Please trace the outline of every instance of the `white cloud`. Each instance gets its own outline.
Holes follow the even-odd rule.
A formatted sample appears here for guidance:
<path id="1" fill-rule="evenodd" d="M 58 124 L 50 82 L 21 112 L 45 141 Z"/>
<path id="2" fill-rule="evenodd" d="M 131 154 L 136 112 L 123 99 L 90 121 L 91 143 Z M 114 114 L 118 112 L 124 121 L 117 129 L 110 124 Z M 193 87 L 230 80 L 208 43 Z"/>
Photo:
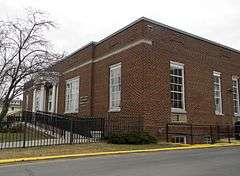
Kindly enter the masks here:
<path id="1" fill-rule="evenodd" d="M 73 0 L 64 1 L 56 0 L 0 0 L 0 18 L 12 17 L 17 15 L 20 16 L 23 12 L 24 8 L 31 7 L 46 11 L 50 14 L 52 18 L 56 20 L 59 25 L 58 29 L 50 33 L 49 37 L 58 48 L 66 50 L 70 52 L 91 41 L 98 41 L 117 30 L 140 17 L 144 16 L 169 25 L 186 31 L 221 43 L 240 50 L 240 35 L 239 31 L 240 23 L 240 2 L 237 0 L 193 0 L 167 0 L 123 0 L 119 1 L 107 0 L 91 0 L 87 1 Z"/>

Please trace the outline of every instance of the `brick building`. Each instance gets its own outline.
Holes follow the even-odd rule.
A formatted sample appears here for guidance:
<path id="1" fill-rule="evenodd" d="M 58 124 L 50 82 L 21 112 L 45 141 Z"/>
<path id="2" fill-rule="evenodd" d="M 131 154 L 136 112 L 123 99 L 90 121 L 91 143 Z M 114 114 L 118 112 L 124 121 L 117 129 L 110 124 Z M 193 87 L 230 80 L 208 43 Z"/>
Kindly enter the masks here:
<path id="1" fill-rule="evenodd" d="M 41 78 L 38 84 L 26 83 L 25 85 L 23 106 L 25 110 L 34 111 L 39 110 L 43 111 L 56 112 L 61 114 L 68 113 L 74 114 L 80 116 L 94 116 L 100 114 L 140 114 L 144 119 L 144 129 L 149 131 L 158 136 L 163 135 L 162 127 L 168 122 L 200 124 L 219 125 L 233 124 L 240 117 L 239 98 L 240 52 L 228 47 L 177 29 L 143 17 L 98 42 L 92 42 L 76 51 L 54 66 L 53 71 L 60 74 L 54 80 L 46 78 Z M 186 142 L 186 137 L 182 137 Z"/>

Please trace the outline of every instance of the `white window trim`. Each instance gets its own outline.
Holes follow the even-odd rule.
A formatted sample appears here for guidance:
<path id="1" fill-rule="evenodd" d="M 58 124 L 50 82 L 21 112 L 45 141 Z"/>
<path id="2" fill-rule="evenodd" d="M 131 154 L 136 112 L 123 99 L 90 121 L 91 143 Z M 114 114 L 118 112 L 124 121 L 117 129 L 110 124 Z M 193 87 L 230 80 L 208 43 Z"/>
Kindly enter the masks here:
<path id="1" fill-rule="evenodd" d="M 176 138 L 179 137 L 183 137 L 184 139 L 184 143 L 183 144 L 187 144 L 187 137 L 184 135 L 174 135 L 173 137 L 176 142 Z M 173 142 L 177 144 L 181 144 L 183 143 L 181 143 Z"/>
<path id="2" fill-rule="evenodd" d="M 121 62 L 113 65 L 111 65 L 109 67 L 109 111 L 107 112 L 117 112 L 121 111 L 121 107 L 112 107 L 112 102 L 111 104 L 112 96 L 112 95 L 110 91 L 111 91 L 111 85 L 110 74 L 110 70 L 113 69 L 120 67 L 121 70 Z M 121 94 L 120 96 L 120 103 L 121 101 Z M 122 77 L 122 73 L 121 72 L 121 77 Z M 122 78 L 121 79 L 122 82 Z"/>
<path id="3" fill-rule="evenodd" d="M 185 109 L 175 108 L 171 108 L 171 112 L 174 113 L 180 113 L 184 114 L 187 113 Z"/>
<path id="4" fill-rule="evenodd" d="M 213 71 L 213 75 L 217 76 L 221 76 L 221 72 L 215 71 Z"/>
<path id="5" fill-rule="evenodd" d="M 237 76 L 232 76 L 232 81 L 236 81 L 237 83 L 237 94 L 238 108 L 238 113 L 235 113 L 234 111 L 234 116 L 239 117 L 240 115 L 240 104 L 239 91 L 239 77 Z"/>
<path id="6" fill-rule="evenodd" d="M 173 61 L 170 61 L 170 69 L 171 67 L 171 66 L 179 68 L 183 70 L 182 75 L 183 80 L 182 81 L 182 91 L 183 89 L 182 93 L 183 99 L 182 97 L 183 108 L 172 108 L 171 106 L 171 112 L 176 113 L 186 113 L 185 100 L 185 73 L 184 64 L 182 63 L 177 62 Z"/>
<path id="7" fill-rule="evenodd" d="M 110 108 L 108 112 L 120 112 L 121 111 L 121 107 L 117 107 L 113 108 Z"/>
<path id="8" fill-rule="evenodd" d="M 203 137 L 203 143 L 206 144 L 212 144 L 213 140 L 212 142 L 212 139 L 210 135 L 206 135 L 204 136 Z"/>
<path id="9" fill-rule="evenodd" d="M 75 80 L 78 80 L 79 84 L 78 87 L 79 85 L 78 93 L 78 97 L 80 94 L 80 77 L 78 76 L 73 78 L 72 78 L 65 81 L 65 91 L 66 89 L 66 87 L 67 83 Z M 78 113 L 79 111 L 79 97 L 78 99 L 78 110 L 68 111 L 66 110 L 66 90 L 65 92 L 65 112 L 63 113 Z"/>
<path id="10" fill-rule="evenodd" d="M 114 64 L 109 66 L 110 69 L 114 68 L 121 67 L 121 62 L 120 62 L 116 64 Z"/>
<path id="11" fill-rule="evenodd" d="M 220 101 L 221 99 L 220 104 L 220 112 L 218 112 L 216 111 L 215 102 L 215 91 L 214 94 L 214 103 L 215 111 L 215 115 L 218 115 L 223 116 L 224 115 L 223 112 L 222 97 L 221 81 L 221 73 L 216 71 L 213 71 L 213 76 L 217 76 L 220 77 L 219 85 L 220 87 L 219 86 L 220 96 Z"/>

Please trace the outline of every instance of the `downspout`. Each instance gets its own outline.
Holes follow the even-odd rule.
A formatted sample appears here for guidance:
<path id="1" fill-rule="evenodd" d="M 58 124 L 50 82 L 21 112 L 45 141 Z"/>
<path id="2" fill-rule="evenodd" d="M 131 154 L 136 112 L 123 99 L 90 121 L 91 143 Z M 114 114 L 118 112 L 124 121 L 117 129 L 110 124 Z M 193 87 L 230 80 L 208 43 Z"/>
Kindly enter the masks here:
<path id="1" fill-rule="evenodd" d="M 90 116 L 93 116 L 93 108 L 94 92 L 94 63 L 92 62 L 91 64 L 91 68 L 90 75 L 91 79 L 90 88 L 90 99 L 89 97 L 90 103 Z M 95 57 L 95 46 L 96 46 L 94 42 L 92 44 L 92 54 L 91 56 L 92 60 L 93 61 Z"/>

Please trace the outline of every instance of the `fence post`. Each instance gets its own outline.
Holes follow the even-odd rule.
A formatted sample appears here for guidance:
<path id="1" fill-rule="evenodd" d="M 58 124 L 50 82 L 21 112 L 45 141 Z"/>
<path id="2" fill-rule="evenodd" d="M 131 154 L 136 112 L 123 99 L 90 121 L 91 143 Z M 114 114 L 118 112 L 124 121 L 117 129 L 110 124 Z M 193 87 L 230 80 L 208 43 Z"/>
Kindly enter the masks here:
<path id="1" fill-rule="evenodd" d="M 73 144 L 73 121 L 74 120 L 70 119 L 70 144 Z"/>
<path id="2" fill-rule="evenodd" d="M 141 132 L 142 130 L 142 119 L 140 115 L 136 117 L 138 117 L 138 131 Z"/>
<path id="3" fill-rule="evenodd" d="M 112 125 L 110 121 L 109 113 L 107 113 L 106 120 L 106 125 L 105 123 L 106 127 L 106 132 L 105 130 L 106 134 L 106 137 L 109 138 L 110 136 L 110 125 Z"/>
<path id="4" fill-rule="evenodd" d="M 105 118 L 103 117 L 101 117 L 101 140 L 104 139 L 105 135 Z"/>
<path id="5" fill-rule="evenodd" d="M 24 130 L 23 143 L 23 148 L 27 147 L 26 146 L 26 140 L 27 126 L 27 118 L 26 114 L 22 114 L 25 116 L 23 117 L 22 117 L 24 121 Z"/>
<path id="6" fill-rule="evenodd" d="M 211 144 L 214 144 L 213 136 L 212 125 L 210 125 L 210 132 L 211 140 Z"/>
<path id="7" fill-rule="evenodd" d="M 231 143 L 230 132 L 230 125 L 228 125 L 228 143 Z"/>
<path id="8" fill-rule="evenodd" d="M 220 127 L 221 126 L 217 125 L 217 134 L 218 142 L 220 139 Z"/>
<path id="9" fill-rule="evenodd" d="M 166 142 L 169 142 L 169 136 L 168 138 L 169 129 L 168 122 L 166 125 Z"/>
<path id="10" fill-rule="evenodd" d="M 191 123 L 190 127 L 191 135 L 191 145 L 193 145 L 193 125 Z"/>

